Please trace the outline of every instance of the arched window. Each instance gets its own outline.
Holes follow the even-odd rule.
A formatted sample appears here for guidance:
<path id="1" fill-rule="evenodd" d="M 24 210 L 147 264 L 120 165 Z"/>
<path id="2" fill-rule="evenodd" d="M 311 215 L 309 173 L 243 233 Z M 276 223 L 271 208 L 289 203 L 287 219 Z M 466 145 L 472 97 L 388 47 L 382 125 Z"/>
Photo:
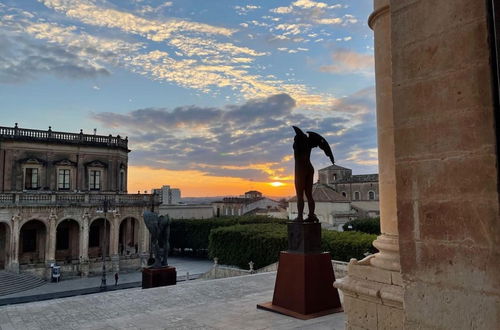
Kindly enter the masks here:
<path id="1" fill-rule="evenodd" d="M 375 192 L 373 191 L 369 191 L 368 194 L 368 199 L 371 200 L 375 200 Z"/>
<path id="2" fill-rule="evenodd" d="M 352 199 L 356 200 L 360 200 L 360 193 L 359 191 L 355 191 L 354 194 L 354 198 Z"/>

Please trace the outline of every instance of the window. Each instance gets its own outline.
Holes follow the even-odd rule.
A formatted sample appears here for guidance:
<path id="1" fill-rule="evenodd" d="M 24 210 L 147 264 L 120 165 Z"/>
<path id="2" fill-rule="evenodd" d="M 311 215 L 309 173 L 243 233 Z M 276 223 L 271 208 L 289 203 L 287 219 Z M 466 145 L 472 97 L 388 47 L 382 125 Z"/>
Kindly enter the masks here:
<path id="1" fill-rule="evenodd" d="M 26 168 L 25 171 L 25 189 L 38 189 L 39 187 L 39 169 L 37 168 Z"/>
<path id="2" fill-rule="evenodd" d="M 68 169 L 59 169 L 58 178 L 58 189 L 61 190 L 69 190 L 70 188 L 70 170 Z"/>
<path id="3" fill-rule="evenodd" d="M 355 191 L 354 194 L 354 200 L 359 200 L 360 198 L 360 192 L 359 191 Z"/>
<path id="4" fill-rule="evenodd" d="M 346 192 L 344 190 L 342 193 L 342 196 L 346 197 Z"/>
<path id="5" fill-rule="evenodd" d="M 97 170 L 92 170 L 90 171 L 89 186 L 90 190 L 100 190 L 101 186 L 100 184 L 101 178 L 101 171 Z"/>
<path id="6" fill-rule="evenodd" d="M 119 187 L 119 191 L 123 192 L 124 190 L 124 172 L 122 169 L 120 172 Z"/>
<path id="7" fill-rule="evenodd" d="M 375 193 L 373 191 L 369 191 L 368 194 L 368 199 L 370 200 L 374 200 L 375 198 Z"/>

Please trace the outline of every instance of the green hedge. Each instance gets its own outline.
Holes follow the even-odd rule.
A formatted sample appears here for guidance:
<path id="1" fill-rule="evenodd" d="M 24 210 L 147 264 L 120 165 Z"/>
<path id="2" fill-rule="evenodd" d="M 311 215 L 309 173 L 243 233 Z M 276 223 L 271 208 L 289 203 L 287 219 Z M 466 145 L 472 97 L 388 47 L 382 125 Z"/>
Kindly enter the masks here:
<path id="1" fill-rule="evenodd" d="M 361 219 L 350 221 L 343 225 L 344 232 L 345 231 L 357 231 L 372 234 L 380 235 L 380 218 L 368 218 L 364 219 Z M 349 227 L 350 226 L 353 228 L 349 229 Z"/>
<path id="2" fill-rule="evenodd" d="M 284 224 L 287 220 L 280 219 L 276 219 L 263 216 L 242 216 L 238 217 L 225 217 L 205 219 L 173 219 L 171 223 L 170 231 L 170 238 L 169 240 L 171 249 L 178 249 L 182 250 L 187 249 L 192 249 L 195 254 L 205 254 L 209 244 L 209 235 L 211 230 L 217 228 L 231 226 L 237 224 L 273 223 L 279 223 Z"/>
<path id="3" fill-rule="evenodd" d="M 209 239 L 209 256 L 212 258 L 217 257 L 220 264 L 224 264 L 237 266 L 241 268 L 248 269 L 248 262 L 253 260 L 255 269 L 261 268 L 277 261 L 280 251 L 286 250 L 288 246 L 287 239 L 287 227 L 282 224 L 257 224 L 253 225 L 238 225 L 214 229 L 211 233 Z M 372 246 L 372 242 L 377 236 L 358 232 L 345 232 L 327 231 L 323 230 L 322 237 L 322 249 L 331 253 L 333 259 L 343 261 L 348 261 L 352 258 L 363 259 L 366 252 L 374 253 L 377 250 Z"/>
<path id="4" fill-rule="evenodd" d="M 254 224 L 252 225 L 238 225 L 220 228 L 212 230 L 209 240 L 209 254 L 210 258 L 218 257 L 220 264 L 234 265 L 245 269 L 249 268 L 248 262 L 253 260 L 255 269 L 261 268 L 277 261 L 278 256 L 280 251 L 287 249 L 287 237 L 286 226 L 281 224 Z"/>
<path id="5" fill-rule="evenodd" d="M 373 253 L 378 251 L 373 247 L 372 242 L 376 239 L 377 235 L 351 231 L 347 232 L 327 231 L 323 230 L 322 235 L 322 249 L 329 252 L 334 260 L 344 261 L 348 262 L 351 258 L 355 258 L 359 260 L 364 258 L 366 252 Z"/>

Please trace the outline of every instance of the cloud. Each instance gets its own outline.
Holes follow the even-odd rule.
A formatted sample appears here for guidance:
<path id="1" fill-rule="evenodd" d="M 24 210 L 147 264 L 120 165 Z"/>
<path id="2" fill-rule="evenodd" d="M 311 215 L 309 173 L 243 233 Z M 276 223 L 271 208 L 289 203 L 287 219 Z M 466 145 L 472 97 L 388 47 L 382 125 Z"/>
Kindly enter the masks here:
<path id="1" fill-rule="evenodd" d="M 55 45 L 45 44 L 24 38 L 8 36 L 4 34 L 0 34 L 0 65 L 0 83 L 17 83 L 34 79 L 41 74 L 49 74 L 64 78 L 79 79 L 91 78 L 99 76 L 107 76 L 111 73 L 106 69 L 98 64 L 86 59 L 83 59 L 71 52 Z"/>
<path id="2" fill-rule="evenodd" d="M 332 54 L 333 64 L 320 67 L 321 72 L 328 72 L 338 74 L 373 74 L 374 66 L 374 58 L 372 54 L 364 54 L 349 50 L 337 50 Z"/>
<path id="3" fill-rule="evenodd" d="M 278 79 L 265 78 L 269 73 L 259 74 L 254 68 L 249 66 L 257 57 L 266 56 L 266 53 L 232 43 L 220 41 L 211 35 L 224 38 L 233 31 L 204 24 L 179 20 L 161 21 L 144 19 L 135 15 L 113 9 L 102 8 L 89 1 L 79 0 L 70 1 L 60 0 L 44 0 L 44 4 L 57 11 L 86 24 L 109 28 L 113 28 L 112 34 L 115 38 L 107 38 L 90 34 L 89 30 L 73 25 L 66 26 L 39 20 L 32 14 L 24 14 L 14 18 L 0 9 L 0 25 L 13 34 L 29 39 L 45 40 L 54 47 L 58 47 L 74 56 L 73 66 L 59 66 L 62 70 L 33 70 L 33 76 L 43 71 L 59 75 L 69 76 L 79 68 L 82 75 L 105 75 L 111 72 L 110 67 L 121 67 L 155 80 L 168 81 L 183 87 L 216 94 L 222 89 L 241 95 L 248 99 L 283 93 L 291 94 L 300 104 L 313 106 L 330 103 L 335 99 L 329 96 L 311 93 L 305 85 L 298 83 L 288 83 Z M 136 34 L 148 40 L 142 42 L 133 41 L 128 34 Z M 127 33 L 123 37 L 115 29 Z M 165 42 L 169 47 L 165 50 Z"/>
<path id="4" fill-rule="evenodd" d="M 128 135 L 132 151 L 130 159 L 132 165 L 180 171 L 185 170 L 199 171 L 212 176 L 227 176 L 260 181 L 268 181 L 280 178 L 291 180 L 293 173 L 292 143 L 294 134 L 291 125 L 297 125 L 305 130 L 316 131 L 325 137 L 334 148 L 335 157 L 342 164 L 351 164 L 373 168 L 373 163 L 363 163 L 365 157 L 362 151 L 376 148 L 373 88 L 369 88 L 342 99 L 326 113 L 317 113 L 301 114 L 294 99 L 286 94 L 277 94 L 266 98 L 254 99 L 241 104 L 235 104 L 223 107 L 213 107 L 185 106 L 172 109 L 162 108 L 148 108 L 135 110 L 124 114 L 107 112 L 92 114 L 93 119 L 107 126 L 115 127 L 121 135 Z M 312 156 L 313 162 L 318 168 L 328 165 L 328 159 L 319 151 L 314 151 Z"/>
<path id="5" fill-rule="evenodd" d="M 93 1 L 81 0 L 39 0 L 44 5 L 57 11 L 63 13 L 69 17 L 77 19 L 82 22 L 87 24 L 120 29 L 130 33 L 138 34 L 149 39 L 156 41 L 162 41 L 167 39 L 176 33 L 183 32 L 192 32 L 202 34 L 212 34 L 228 36 L 234 33 L 234 30 L 207 24 L 177 19 L 163 20 L 154 20 L 146 19 L 124 11 L 96 6 Z"/>

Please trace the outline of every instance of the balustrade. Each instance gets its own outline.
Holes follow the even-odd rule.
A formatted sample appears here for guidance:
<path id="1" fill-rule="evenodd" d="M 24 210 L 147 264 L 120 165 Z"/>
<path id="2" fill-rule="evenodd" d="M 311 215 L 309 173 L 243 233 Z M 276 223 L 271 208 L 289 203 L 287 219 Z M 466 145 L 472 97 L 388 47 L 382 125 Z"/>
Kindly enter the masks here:
<path id="1" fill-rule="evenodd" d="M 106 136 L 93 134 L 83 134 L 83 131 L 76 133 L 52 131 L 50 126 L 48 130 L 42 130 L 19 128 L 17 125 L 13 128 L 0 126 L 0 138 L 13 139 L 18 138 L 40 140 L 45 140 L 66 142 L 73 143 L 80 143 L 105 144 L 111 146 L 116 146 L 124 148 L 128 148 L 128 138 L 123 139 L 119 136 L 114 137 L 110 135 Z"/>

